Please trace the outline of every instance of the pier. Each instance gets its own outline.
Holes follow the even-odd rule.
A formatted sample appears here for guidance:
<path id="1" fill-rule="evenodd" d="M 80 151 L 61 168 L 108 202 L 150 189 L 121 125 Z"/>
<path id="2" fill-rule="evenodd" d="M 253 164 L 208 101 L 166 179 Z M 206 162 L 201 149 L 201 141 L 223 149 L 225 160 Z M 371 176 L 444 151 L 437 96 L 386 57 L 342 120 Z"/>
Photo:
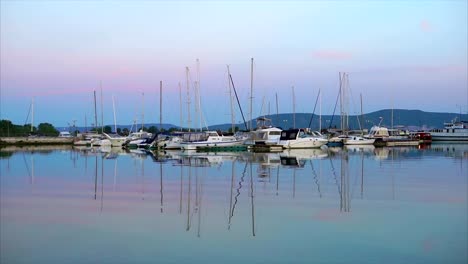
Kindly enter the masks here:
<path id="1" fill-rule="evenodd" d="M 33 145 L 69 145 L 73 144 L 74 138 L 70 137 L 0 137 L 0 146 L 5 146 L 12 145 L 16 146 Z"/>

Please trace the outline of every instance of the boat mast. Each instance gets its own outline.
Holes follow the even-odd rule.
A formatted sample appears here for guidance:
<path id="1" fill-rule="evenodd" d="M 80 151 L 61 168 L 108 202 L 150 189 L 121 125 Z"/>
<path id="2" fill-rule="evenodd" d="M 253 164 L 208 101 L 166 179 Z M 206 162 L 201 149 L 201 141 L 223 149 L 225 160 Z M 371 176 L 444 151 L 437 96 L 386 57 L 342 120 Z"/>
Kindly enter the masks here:
<path id="1" fill-rule="evenodd" d="M 293 101 L 292 99 L 293 103 L 293 127 L 295 130 L 296 126 L 295 113 L 295 99 L 294 86 L 292 86 L 292 97 Z"/>
<path id="2" fill-rule="evenodd" d="M 229 96 L 230 100 L 231 116 L 231 132 L 234 133 L 235 133 L 235 116 L 233 104 L 232 89 L 231 83 L 229 79 L 230 73 L 229 65 L 227 65 L 228 79 Z"/>
<path id="3" fill-rule="evenodd" d="M 144 92 L 142 92 L 142 124 L 141 129 L 143 132 L 144 126 Z"/>
<path id="4" fill-rule="evenodd" d="M 100 82 L 101 98 L 101 132 L 102 134 L 104 130 L 103 119 L 103 96 L 102 81 Z"/>
<path id="5" fill-rule="evenodd" d="M 179 89 L 179 98 L 180 108 L 179 106 L 180 110 L 180 129 L 182 133 L 183 130 L 183 118 L 182 101 L 182 91 L 181 84 L 180 82 L 178 83 Z"/>
<path id="6" fill-rule="evenodd" d="M 116 117 L 115 106 L 115 102 L 114 95 L 112 95 L 113 108 L 114 122 L 114 130 L 116 134 L 117 132 Z"/>
<path id="7" fill-rule="evenodd" d="M 96 92 L 94 89 L 94 111 L 95 109 L 94 113 L 95 121 L 94 126 L 97 133 L 97 111 L 96 96 Z"/>
<path id="8" fill-rule="evenodd" d="M 31 120 L 31 132 L 33 132 L 34 122 L 34 97 L 32 97 L 31 108 L 32 117 Z"/>
<path id="9" fill-rule="evenodd" d="M 322 120 L 322 94 L 318 95 L 320 96 L 319 107 L 319 131 L 321 134 Z M 319 88 L 319 92 L 320 94 L 320 90 Z"/>
<path id="10" fill-rule="evenodd" d="M 251 81 L 250 102 L 250 117 L 249 126 L 249 130 L 252 130 L 252 121 L 253 103 L 253 64 L 254 58 L 251 58 Z"/>
<path id="11" fill-rule="evenodd" d="M 160 81 L 160 120 L 159 131 L 161 134 L 162 130 L 162 81 Z"/>
<path id="12" fill-rule="evenodd" d="M 188 126 L 188 132 L 191 132 L 191 128 L 190 111 L 190 100 L 189 83 L 189 69 L 190 68 L 186 67 L 186 81 L 187 97 L 187 101 L 188 109 L 187 107 L 188 113 L 188 118 L 187 122 Z"/>
<path id="13" fill-rule="evenodd" d="M 279 124 L 279 114 L 278 110 L 279 112 L 278 102 L 278 98 L 277 93 L 275 93 L 276 103 L 276 119 Z"/>
<path id="14" fill-rule="evenodd" d="M 363 111 L 362 98 L 362 94 L 360 94 L 360 100 L 361 120 L 360 129 L 361 127 L 361 136 L 363 136 L 364 132 L 364 126 Z"/>
<path id="15" fill-rule="evenodd" d="M 201 103 L 200 84 L 200 63 L 198 58 L 196 59 L 197 73 L 197 82 L 196 89 L 197 99 L 197 107 L 199 114 L 199 125 L 200 133 L 202 130 L 202 120 Z"/>

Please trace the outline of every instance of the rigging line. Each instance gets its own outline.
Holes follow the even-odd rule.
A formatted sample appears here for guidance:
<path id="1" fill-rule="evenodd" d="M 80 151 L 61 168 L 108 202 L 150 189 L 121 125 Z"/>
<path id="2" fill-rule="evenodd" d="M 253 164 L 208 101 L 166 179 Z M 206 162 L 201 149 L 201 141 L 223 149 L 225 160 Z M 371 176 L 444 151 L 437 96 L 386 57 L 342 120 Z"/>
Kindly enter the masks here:
<path id="1" fill-rule="evenodd" d="M 315 103 L 312 115 L 311 116 L 309 123 L 308 128 L 311 128 L 312 121 L 315 114 L 315 112 L 317 104 L 320 94 L 320 88 L 315 102 Z"/>
<path id="2" fill-rule="evenodd" d="M 320 185 L 318 181 L 318 176 L 314 168 L 312 160 L 309 160 L 312 170 L 312 171 L 316 185 L 317 185 L 317 189 L 319 193 L 319 197 L 322 198 L 322 194 L 320 189 Z"/>
<path id="3" fill-rule="evenodd" d="M 341 197 L 341 188 L 339 184 L 338 185 L 338 181 L 335 168 L 334 167 L 333 163 L 331 158 L 329 158 L 332 170 L 333 175 L 335 180 L 335 182 L 337 186 L 340 197 Z"/>
<path id="4" fill-rule="evenodd" d="M 245 120 L 245 118 L 240 104 L 237 94 L 237 90 L 236 92 L 235 86 L 233 82 L 232 75 L 229 75 L 231 82 L 233 86 L 233 89 L 235 93 L 236 97 L 240 110 L 244 123 L 246 130 L 247 131 L 248 131 L 247 124 Z"/>
<path id="5" fill-rule="evenodd" d="M 238 198 L 240 194 L 240 190 L 242 187 L 242 182 L 244 181 L 245 173 L 246 175 L 247 165 L 248 164 L 246 161 L 245 165 L 241 178 L 241 180 L 239 182 L 239 186 L 236 190 L 237 193 L 235 197 L 234 198 L 234 202 L 231 213 L 231 217 L 235 216 L 234 215 L 235 208 L 238 201 Z"/>
<path id="6" fill-rule="evenodd" d="M 330 129 L 332 125 L 333 121 L 337 106 L 339 98 L 340 98 L 341 92 L 341 76 L 340 78 L 340 85 L 338 94 L 335 104 L 331 120 L 329 126 L 328 130 L 329 129 Z"/>
<path id="7" fill-rule="evenodd" d="M 26 119 L 24 123 L 24 125 L 26 125 L 29 118 L 29 114 L 30 116 L 32 106 L 32 102 L 31 101 L 28 112 Z"/>
<path id="8" fill-rule="evenodd" d="M 23 159 L 25 163 L 29 177 L 31 178 L 31 174 L 30 169 L 26 160 L 24 153 L 23 154 Z"/>

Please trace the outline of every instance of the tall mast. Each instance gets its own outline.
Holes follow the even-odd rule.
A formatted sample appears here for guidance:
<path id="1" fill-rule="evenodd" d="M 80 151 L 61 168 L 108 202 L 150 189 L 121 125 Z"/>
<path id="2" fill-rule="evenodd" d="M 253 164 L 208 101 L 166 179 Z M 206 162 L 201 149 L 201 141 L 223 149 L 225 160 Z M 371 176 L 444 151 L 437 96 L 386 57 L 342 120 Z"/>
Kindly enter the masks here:
<path id="1" fill-rule="evenodd" d="M 33 132 L 34 122 L 34 97 L 32 97 L 31 107 L 32 111 L 31 110 L 32 115 L 31 122 L 31 132 Z"/>
<path id="2" fill-rule="evenodd" d="M 344 115 L 343 106 L 343 93 L 342 80 L 342 76 L 341 72 L 339 72 L 339 76 L 340 98 L 340 124 L 341 132 L 344 133 L 344 118 L 343 113 Z"/>
<path id="3" fill-rule="evenodd" d="M 141 130 L 143 130 L 144 126 L 144 92 L 142 92 L 142 125 Z"/>
<path id="4" fill-rule="evenodd" d="M 278 98 L 277 93 L 275 93 L 276 101 L 276 119 L 279 124 L 279 114 L 278 110 L 279 112 L 278 102 Z"/>
<path id="5" fill-rule="evenodd" d="M 187 101 L 188 109 L 187 107 L 188 113 L 188 119 L 187 121 L 188 125 L 188 129 L 189 133 L 191 130 L 191 126 L 190 111 L 190 100 L 189 83 L 189 69 L 190 68 L 186 67 L 186 81 L 187 97 Z"/>
<path id="6" fill-rule="evenodd" d="M 197 106 L 199 114 L 199 123 L 200 133 L 202 130 L 202 120 L 201 103 L 200 85 L 200 63 L 198 58 L 196 59 L 197 75 Z"/>
<path id="7" fill-rule="evenodd" d="M 182 99 L 182 91 L 181 84 L 180 82 L 178 83 L 179 89 L 179 99 L 180 107 L 179 105 L 180 115 L 180 128 L 182 132 L 183 129 L 183 120 Z"/>
<path id="8" fill-rule="evenodd" d="M 230 100 L 231 116 L 231 130 L 233 134 L 235 131 L 235 122 L 234 109 L 233 105 L 232 88 L 231 83 L 229 78 L 230 74 L 230 70 L 229 65 L 227 65 L 228 79 L 229 96 Z"/>
<path id="9" fill-rule="evenodd" d="M 250 96 L 250 117 L 249 126 L 249 130 L 252 130 L 252 121 L 253 103 L 253 63 L 254 59 L 252 57 L 251 59 L 251 87 Z"/>
<path id="10" fill-rule="evenodd" d="M 293 107 L 293 128 L 296 128 L 295 111 L 295 99 L 294 86 L 292 86 L 292 91 Z"/>
<path id="11" fill-rule="evenodd" d="M 114 122 L 114 132 L 117 133 L 116 117 L 115 104 L 115 102 L 114 95 L 112 95 L 113 108 Z"/>
<path id="12" fill-rule="evenodd" d="M 362 92 L 360 95 L 360 102 L 361 118 L 361 136 L 363 135 L 364 131 L 364 125 L 363 112 L 362 97 Z"/>
<path id="13" fill-rule="evenodd" d="M 321 134 L 322 120 L 322 94 L 320 93 L 319 98 L 320 102 L 319 100 L 319 131 Z M 320 90 L 318 91 L 320 92 Z"/>
<path id="14" fill-rule="evenodd" d="M 162 81 L 160 81 L 160 121 L 159 130 L 161 134 L 162 128 Z"/>
<path id="15" fill-rule="evenodd" d="M 94 112 L 95 122 L 94 125 L 97 133 L 97 111 L 96 96 L 96 92 L 94 89 L 94 109 L 95 111 Z"/>
<path id="16" fill-rule="evenodd" d="M 104 126 L 103 121 L 103 96 L 102 81 L 100 82 L 101 98 L 101 133 L 103 133 Z"/>

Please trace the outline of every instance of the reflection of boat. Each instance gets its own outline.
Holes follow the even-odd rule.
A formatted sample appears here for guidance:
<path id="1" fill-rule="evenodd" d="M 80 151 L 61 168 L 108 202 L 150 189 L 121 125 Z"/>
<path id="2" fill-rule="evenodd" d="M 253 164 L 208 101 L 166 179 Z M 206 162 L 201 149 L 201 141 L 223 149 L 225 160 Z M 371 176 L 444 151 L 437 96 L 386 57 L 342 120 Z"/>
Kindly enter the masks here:
<path id="1" fill-rule="evenodd" d="M 328 151 L 320 148 L 316 148 L 318 149 L 294 149 L 286 150 L 282 153 L 280 153 L 280 156 L 296 157 L 297 158 L 303 160 L 319 159 L 326 158 L 328 155 Z"/>
<path id="2" fill-rule="evenodd" d="M 358 152 L 369 153 L 373 153 L 375 149 L 374 145 L 347 145 L 343 147 L 345 148 L 345 149 L 352 152 Z"/>
<path id="3" fill-rule="evenodd" d="M 292 129 L 286 130 L 281 132 L 281 137 L 278 145 L 282 145 L 285 149 L 300 148 L 319 148 L 324 145 L 328 143 L 328 140 L 316 135 L 309 134 L 307 130 L 302 129 Z"/>
<path id="4" fill-rule="evenodd" d="M 468 122 L 466 121 L 458 121 L 458 122 L 454 120 L 454 121 L 446 123 L 444 123 L 444 129 L 435 129 L 430 131 L 432 138 L 433 141 L 468 141 Z"/>
<path id="5" fill-rule="evenodd" d="M 325 158 L 328 156 L 328 152 L 326 150 L 320 149 L 292 149 L 290 150 L 286 150 L 283 152 L 279 154 L 281 161 L 281 165 L 285 166 L 304 167 L 307 161 L 309 161 L 315 159 L 320 159 Z"/>
<path id="6" fill-rule="evenodd" d="M 217 166 L 222 165 L 226 161 L 232 161 L 238 159 L 242 153 L 236 152 L 209 152 L 201 153 L 203 152 L 198 152 L 191 150 L 193 151 L 167 151 L 165 152 L 171 159 L 176 160 L 177 165 L 198 167 L 202 167 Z"/>

